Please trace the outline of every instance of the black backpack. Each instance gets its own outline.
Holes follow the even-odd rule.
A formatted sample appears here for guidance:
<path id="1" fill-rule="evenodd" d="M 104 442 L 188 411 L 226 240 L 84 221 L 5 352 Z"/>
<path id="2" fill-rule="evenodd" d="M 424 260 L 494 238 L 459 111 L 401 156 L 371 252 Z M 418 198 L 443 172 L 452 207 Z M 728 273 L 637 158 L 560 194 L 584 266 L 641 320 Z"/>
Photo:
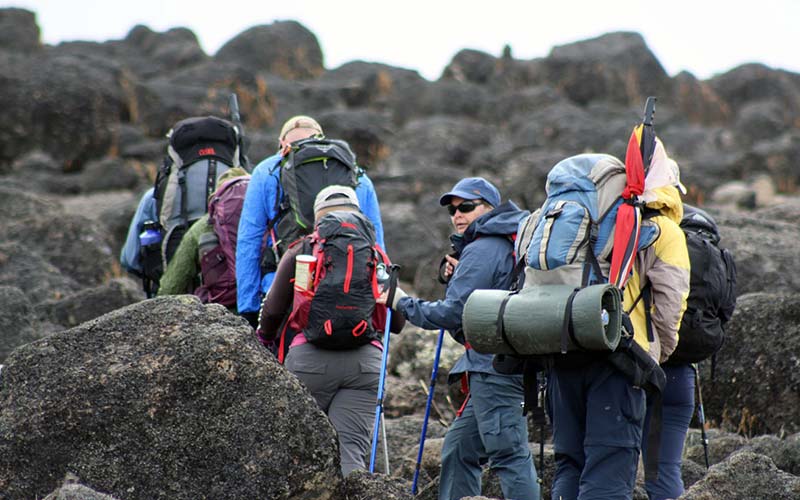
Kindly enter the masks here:
<path id="1" fill-rule="evenodd" d="M 155 180 L 154 193 L 158 218 L 157 223 L 162 235 L 160 246 L 156 248 L 160 254 L 155 258 L 151 255 L 144 255 L 143 264 L 145 277 L 157 284 L 163 270 L 175 252 L 184 234 L 191 224 L 208 212 L 208 197 L 216 190 L 219 177 L 233 167 L 246 166 L 240 130 L 230 121 L 211 116 L 187 118 L 176 123 L 168 134 L 169 140 L 167 154 Z"/>
<path id="2" fill-rule="evenodd" d="M 388 260 L 376 243 L 374 229 L 371 222 L 359 212 L 335 211 L 324 216 L 317 225 L 316 231 L 303 242 L 304 252 L 315 257 L 316 261 L 312 285 L 309 290 L 295 290 L 292 314 L 289 319 L 289 327 L 296 331 L 302 331 L 308 341 L 322 348 L 339 350 L 356 348 L 377 339 L 379 335 L 376 325 L 385 320 L 385 308 L 379 308 L 376 315 L 376 299 L 378 295 L 377 274 L 379 262 L 388 266 Z"/>
<path id="3" fill-rule="evenodd" d="M 276 210 L 275 241 L 281 256 L 290 244 L 314 230 L 314 202 L 317 194 L 324 188 L 331 185 L 347 186 L 355 189 L 361 170 L 357 165 L 355 155 L 345 141 L 313 137 L 295 142 L 291 145 L 291 149 L 280 164 L 280 184 L 284 195 L 276 200 Z M 269 229 L 273 228 L 272 222 Z"/>
<path id="4" fill-rule="evenodd" d="M 678 345 L 666 364 L 695 363 L 710 358 L 721 348 L 724 341 L 724 325 L 732 316 L 736 303 L 736 269 L 734 260 L 730 250 L 718 247 L 720 237 L 718 228 L 713 218 L 703 210 L 684 204 L 684 216 L 680 224 L 685 234 L 691 267 L 690 290 L 686 308 L 680 328 Z"/>

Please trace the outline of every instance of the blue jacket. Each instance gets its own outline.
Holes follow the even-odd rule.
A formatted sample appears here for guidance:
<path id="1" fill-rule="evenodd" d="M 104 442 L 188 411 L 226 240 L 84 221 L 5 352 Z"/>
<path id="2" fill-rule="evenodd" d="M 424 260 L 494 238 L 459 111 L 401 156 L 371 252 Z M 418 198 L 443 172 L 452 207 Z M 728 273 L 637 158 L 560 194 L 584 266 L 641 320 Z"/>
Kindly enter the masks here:
<path id="1" fill-rule="evenodd" d="M 154 188 L 149 188 L 143 195 L 139 202 L 137 209 L 129 227 L 125 243 L 120 253 L 120 262 L 123 268 L 132 273 L 139 275 L 142 273 L 139 236 L 143 229 L 144 222 L 150 220 L 157 221 L 156 205 L 154 195 Z"/>
<path id="2" fill-rule="evenodd" d="M 276 154 L 262 161 L 255 167 L 246 193 L 238 230 L 236 256 L 237 310 L 242 313 L 259 311 L 262 296 L 268 291 L 274 278 L 274 272 L 261 276 L 260 266 L 262 241 L 269 222 L 276 218 L 276 198 L 283 195 L 279 182 L 281 154 Z M 377 197 L 371 180 L 364 174 L 359 177 L 359 182 L 355 190 L 358 198 L 361 210 L 374 224 L 378 244 L 385 248 L 383 240 L 383 229 Z M 271 238 L 267 237 L 267 244 L 271 246 Z"/>
<path id="3" fill-rule="evenodd" d="M 519 222 L 529 213 L 521 210 L 510 200 L 473 221 L 463 235 L 452 235 L 451 240 L 459 262 L 447 286 L 445 299 L 436 301 L 426 301 L 418 298 L 404 297 L 398 301 L 397 308 L 412 324 L 427 329 L 445 328 L 457 342 L 464 344 L 465 340 L 462 328 L 462 311 L 469 296 L 475 289 L 506 289 L 510 287 L 515 263 L 513 254 L 514 246 L 509 236 L 516 233 Z M 468 349 L 450 371 L 450 382 L 464 371 L 498 374 L 492 367 L 493 354 L 482 354 Z"/>

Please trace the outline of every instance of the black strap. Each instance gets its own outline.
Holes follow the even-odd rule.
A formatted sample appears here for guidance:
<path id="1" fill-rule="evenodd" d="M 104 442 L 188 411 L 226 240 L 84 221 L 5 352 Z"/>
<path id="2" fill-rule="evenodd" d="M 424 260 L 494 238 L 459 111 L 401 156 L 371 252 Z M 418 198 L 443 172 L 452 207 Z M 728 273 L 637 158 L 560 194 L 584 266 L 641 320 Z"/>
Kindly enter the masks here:
<path id="1" fill-rule="evenodd" d="M 210 197 L 213 193 L 215 189 L 216 185 L 217 161 L 214 157 L 209 160 L 207 175 L 206 194 L 206 205 Z"/>
<path id="2" fill-rule="evenodd" d="M 587 246 L 582 278 L 581 284 L 583 288 L 589 285 L 590 271 L 594 271 L 597 282 L 598 283 L 605 281 L 599 262 L 595 254 L 594 250 L 597 240 L 597 225 L 591 222 L 589 241 Z"/>
<path id="3" fill-rule="evenodd" d="M 178 170 L 177 175 L 178 183 L 181 195 L 180 212 L 180 216 L 182 223 L 183 227 L 188 227 L 188 208 L 186 180 L 186 170 L 182 168 Z"/>
<path id="4" fill-rule="evenodd" d="M 642 289 L 641 293 L 644 298 L 645 314 L 647 333 L 648 342 L 653 343 L 655 340 L 653 331 L 651 311 L 652 305 L 652 291 L 649 281 Z"/>
<path id="5" fill-rule="evenodd" d="M 504 313 L 510 298 L 517 293 L 513 292 L 506 295 L 501 303 L 498 313 L 496 324 L 496 339 L 503 342 L 510 347 L 515 355 L 519 355 L 519 353 L 510 341 L 507 336 L 504 324 Z"/>
<path id="6" fill-rule="evenodd" d="M 561 353 L 566 355 L 569 345 L 569 340 L 571 339 L 576 347 L 582 348 L 575 337 L 571 311 L 575 297 L 582 288 L 575 288 L 567 299 L 562 325 L 561 340 Z"/>
<path id="7" fill-rule="evenodd" d="M 663 421 L 662 415 L 663 403 L 661 391 L 652 391 L 647 397 L 652 398 L 648 435 L 647 436 L 647 455 L 645 459 L 645 478 L 646 482 L 655 482 L 658 477 L 658 471 L 662 429 Z"/>

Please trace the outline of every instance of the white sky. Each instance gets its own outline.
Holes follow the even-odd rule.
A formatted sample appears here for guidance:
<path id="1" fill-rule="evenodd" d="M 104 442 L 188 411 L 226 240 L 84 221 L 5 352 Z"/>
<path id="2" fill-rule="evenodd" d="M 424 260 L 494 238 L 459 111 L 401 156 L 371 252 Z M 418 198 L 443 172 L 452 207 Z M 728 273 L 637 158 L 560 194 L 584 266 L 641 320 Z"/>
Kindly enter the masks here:
<path id="1" fill-rule="evenodd" d="M 36 12 L 44 43 L 56 44 L 62 41 L 122 39 L 135 24 L 145 24 L 157 32 L 180 26 L 193 30 L 205 51 L 211 55 L 228 40 L 250 27 L 279 20 L 298 20 L 315 34 L 322 48 L 327 69 L 358 59 L 418 70 L 422 76 L 435 81 L 451 58 L 462 48 L 473 48 L 498 56 L 505 44 L 511 45 L 514 58 L 527 59 L 546 56 L 552 47 L 620 30 L 640 32 L 670 76 L 686 69 L 703 80 L 747 62 L 760 62 L 769 66 L 800 73 L 800 0 L 760 0 L 756 1 L 718 0 L 517 0 L 425 0 L 374 1 L 342 0 L 128 0 L 0 0 L 0 7 L 23 7 Z"/>

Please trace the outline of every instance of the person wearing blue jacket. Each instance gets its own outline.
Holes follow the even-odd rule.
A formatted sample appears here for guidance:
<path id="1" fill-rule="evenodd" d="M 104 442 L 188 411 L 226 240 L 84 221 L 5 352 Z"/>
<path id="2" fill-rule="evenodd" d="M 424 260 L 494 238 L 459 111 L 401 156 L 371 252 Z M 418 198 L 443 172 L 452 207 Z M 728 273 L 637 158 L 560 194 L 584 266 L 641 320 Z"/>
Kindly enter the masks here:
<path id="1" fill-rule="evenodd" d="M 236 256 L 237 306 L 240 315 L 246 318 L 255 329 L 257 327 L 258 315 L 263 296 L 267 293 L 274 279 L 275 269 L 261 273 L 262 245 L 269 224 L 277 218 L 276 202 L 283 194 L 280 182 L 280 162 L 289 150 L 292 142 L 315 136 L 323 136 L 323 130 L 316 120 L 307 116 L 296 116 L 291 118 L 283 125 L 279 138 L 280 149 L 278 153 L 263 160 L 254 168 L 245 198 L 238 229 Z M 384 248 L 383 229 L 379 205 L 373 184 L 366 174 L 361 174 L 358 178 L 358 184 L 355 189 L 361 210 L 374 225 L 377 243 Z M 267 234 L 265 251 L 270 252 L 272 243 L 271 235 Z"/>
<path id="2" fill-rule="evenodd" d="M 142 196 L 130 224 L 124 245 L 120 253 L 120 263 L 125 270 L 137 276 L 141 276 L 143 271 L 141 259 L 141 247 L 139 239 L 140 234 L 146 221 L 155 221 L 158 219 L 156 211 L 156 204 L 154 196 L 154 188 L 149 188 Z"/>
<path id="3" fill-rule="evenodd" d="M 528 443 L 527 422 L 521 410 L 524 399 L 522 375 L 502 375 L 492 367 L 493 355 L 475 352 L 466 342 L 462 326 L 462 312 L 469 296 L 475 289 L 510 289 L 515 263 L 512 238 L 520 221 L 527 213 L 510 201 L 502 203 L 498 190 L 483 177 L 464 178 L 440 198 L 440 204 L 448 208 L 455 231 L 450 240 L 456 253 L 446 274 L 452 271 L 444 300 L 430 301 L 409 297 L 399 288 L 395 291 L 392 309 L 401 313 L 410 323 L 425 329 L 445 328 L 456 341 L 465 345 L 466 351 L 450 371 L 449 379 L 451 383 L 461 378 L 468 382 L 469 392 L 467 401 L 447 432 L 443 446 L 439 491 L 439 500 L 452 500 L 481 494 L 481 466 L 487 462 L 499 477 L 504 497 L 518 500 L 539 499 L 539 485 Z"/>

